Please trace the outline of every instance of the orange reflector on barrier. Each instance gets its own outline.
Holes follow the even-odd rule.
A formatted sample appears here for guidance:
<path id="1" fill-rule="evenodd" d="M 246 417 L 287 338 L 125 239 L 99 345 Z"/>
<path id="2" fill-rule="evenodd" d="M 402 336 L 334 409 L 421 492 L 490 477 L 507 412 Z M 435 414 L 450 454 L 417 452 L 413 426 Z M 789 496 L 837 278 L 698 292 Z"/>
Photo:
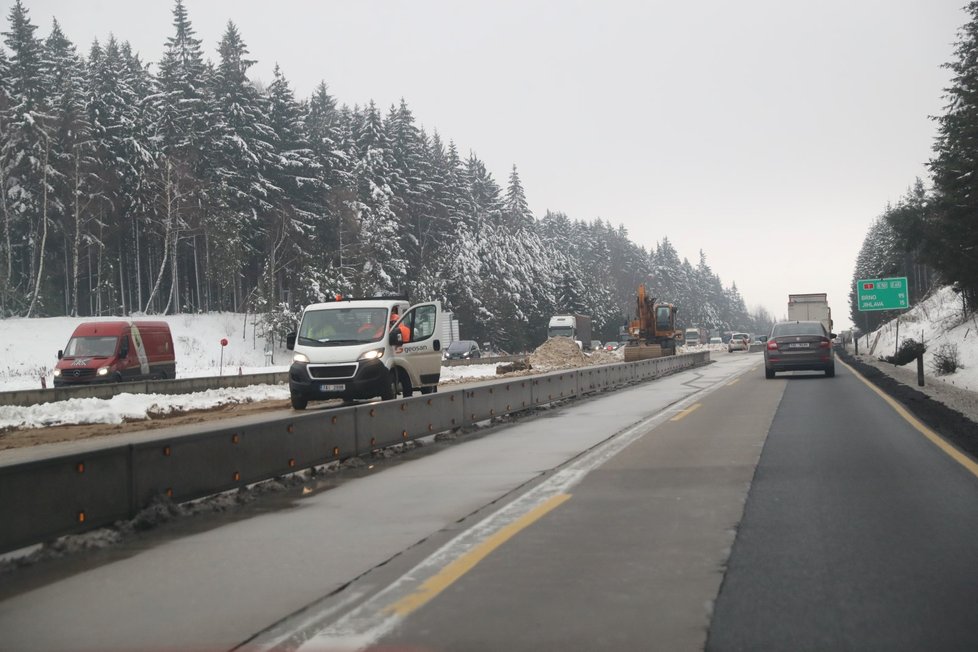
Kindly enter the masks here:
<path id="1" fill-rule="evenodd" d="M 402 438 L 406 439 L 408 436 L 408 431 L 404 430 L 403 432 L 402 430 Z"/>
<path id="2" fill-rule="evenodd" d="M 333 451 L 333 455 L 337 458 L 340 454 L 340 448 L 338 447 L 334 447 Z"/>
<path id="3" fill-rule="evenodd" d="M 165 446 L 163 449 L 163 455 L 166 456 L 170 456 L 171 454 L 171 450 L 170 446 Z"/>
<path id="4" fill-rule="evenodd" d="M 236 471 L 233 474 L 233 480 L 236 481 L 240 481 L 240 472 Z"/>
<path id="5" fill-rule="evenodd" d="M 240 436 L 236 433 L 232 435 L 231 440 L 232 444 L 238 444 L 240 441 Z"/>
<path id="6" fill-rule="evenodd" d="M 294 424 L 289 424 L 287 427 L 287 431 L 288 433 L 292 433 L 294 429 Z"/>
<path id="7" fill-rule="evenodd" d="M 335 425 L 337 422 L 337 417 L 335 416 L 334 415 L 331 419 L 331 423 Z"/>
<path id="8" fill-rule="evenodd" d="M 85 470 L 85 466 L 83 462 L 81 462 L 76 465 L 76 471 L 81 474 L 82 472 L 83 474 Z"/>
<path id="9" fill-rule="evenodd" d="M 290 458 L 288 462 L 288 466 L 291 468 L 296 466 L 296 461 L 294 458 Z"/>
<path id="10" fill-rule="evenodd" d="M 77 515 L 77 519 L 79 523 L 84 523 L 86 519 L 86 516 L 84 511 L 79 511 Z"/>
<path id="11" fill-rule="evenodd" d="M 173 493 L 174 493 L 172 488 L 167 488 L 165 492 L 166 496 L 173 498 Z"/>

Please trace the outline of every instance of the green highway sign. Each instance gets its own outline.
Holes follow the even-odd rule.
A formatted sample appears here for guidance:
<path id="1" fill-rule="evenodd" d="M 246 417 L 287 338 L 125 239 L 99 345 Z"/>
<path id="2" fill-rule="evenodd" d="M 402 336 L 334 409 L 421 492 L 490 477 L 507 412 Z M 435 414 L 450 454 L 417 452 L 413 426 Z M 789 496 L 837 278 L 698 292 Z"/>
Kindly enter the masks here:
<path id="1" fill-rule="evenodd" d="M 858 280 L 856 286 L 860 311 L 874 311 L 907 309 L 909 305 L 907 277 L 894 278 Z"/>

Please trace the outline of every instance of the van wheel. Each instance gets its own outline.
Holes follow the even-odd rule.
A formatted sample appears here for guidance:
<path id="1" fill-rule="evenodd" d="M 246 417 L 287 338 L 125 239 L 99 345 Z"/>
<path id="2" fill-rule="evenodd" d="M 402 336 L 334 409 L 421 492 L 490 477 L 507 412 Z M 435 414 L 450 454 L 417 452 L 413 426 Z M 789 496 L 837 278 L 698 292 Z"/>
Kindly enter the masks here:
<path id="1" fill-rule="evenodd" d="M 307 407 L 308 403 L 308 399 L 301 395 L 291 394 L 290 397 L 291 404 L 293 409 L 298 410 L 303 410 Z"/>
<path id="2" fill-rule="evenodd" d="M 396 398 L 400 390 L 400 380 L 396 368 L 390 371 L 388 381 L 384 387 L 381 394 L 382 400 L 392 400 Z"/>

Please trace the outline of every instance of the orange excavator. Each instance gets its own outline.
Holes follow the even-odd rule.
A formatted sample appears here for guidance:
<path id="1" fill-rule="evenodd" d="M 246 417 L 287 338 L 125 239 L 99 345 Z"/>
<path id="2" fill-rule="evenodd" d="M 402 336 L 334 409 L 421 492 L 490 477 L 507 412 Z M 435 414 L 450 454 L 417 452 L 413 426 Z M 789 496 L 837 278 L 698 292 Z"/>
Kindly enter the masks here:
<path id="1" fill-rule="evenodd" d="M 630 322 L 628 332 L 629 338 L 624 348 L 624 358 L 625 362 L 675 355 L 677 346 L 682 343 L 682 331 L 675 328 L 675 317 L 678 309 L 671 303 L 657 302 L 656 298 L 647 295 L 645 285 L 641 284 L 638 289 L 636 312 L 636 319 Z"/>

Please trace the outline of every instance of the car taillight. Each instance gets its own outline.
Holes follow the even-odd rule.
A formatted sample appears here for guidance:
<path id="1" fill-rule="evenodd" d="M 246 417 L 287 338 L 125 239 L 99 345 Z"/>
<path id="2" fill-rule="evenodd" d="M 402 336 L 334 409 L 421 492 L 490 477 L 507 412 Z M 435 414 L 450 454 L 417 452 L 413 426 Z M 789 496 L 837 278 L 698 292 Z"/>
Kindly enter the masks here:
<path id="1" fill-rule="evenodd" d="M 831 344 L 831 343 L 828 339 L 822 338 L 822 339 L 819 344 L 819 348 L 821 348 L 825 349 L 830 348 Z"/>
<path id="2" fill-rule="evenodd" d="M 767 349 L 770 350 L 778 350 L 778 345 L 776 341 L 774 340 L 769 340 L 767 343 Z"/>

